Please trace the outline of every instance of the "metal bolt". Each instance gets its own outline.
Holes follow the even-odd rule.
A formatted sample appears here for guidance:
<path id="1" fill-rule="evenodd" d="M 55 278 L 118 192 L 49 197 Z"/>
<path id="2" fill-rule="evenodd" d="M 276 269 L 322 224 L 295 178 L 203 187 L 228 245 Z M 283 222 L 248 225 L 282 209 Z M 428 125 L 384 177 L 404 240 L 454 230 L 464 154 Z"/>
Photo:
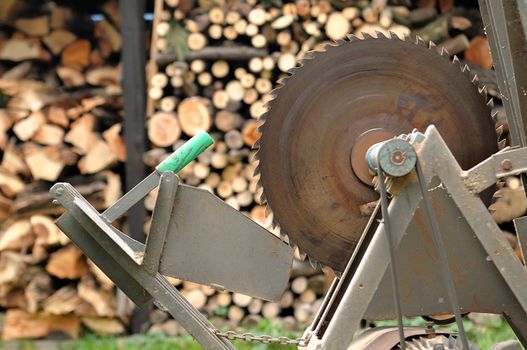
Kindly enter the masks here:
<path id="1" fill-rule="evenodd" d="M 444 345 L 442 344 L 434 344 L 433 349 L 434 350 L 445 350 Z"/>
<path id="2" fill-rule="evenodd" d="M 64 189 L 61 187 L 57 187 L 59 188 L 56 188 L 54 192 L 55 192 L 55 194 L 60 196 L 61 195 L 64 193 Z"/>
<path id="3" fill-rule="evenodd" d="M 407 158 L 407 153 L 397 149 L 390 153 L 390 162 L 395 165 L 403 165 Z"/>
<path id="4" fill-rule="evenodd" d="M 426 326 L 425 333 L 428 335 L 435 335 L 434 323 L 429 321 Z"/>
<path id="5" fill-rule="evenodd" d="M 509 159 L 505 159 L 501 161 L 501 166 L 503 170 L 508 171 L 512 170 L 513 166 L 512 161 Z"/>

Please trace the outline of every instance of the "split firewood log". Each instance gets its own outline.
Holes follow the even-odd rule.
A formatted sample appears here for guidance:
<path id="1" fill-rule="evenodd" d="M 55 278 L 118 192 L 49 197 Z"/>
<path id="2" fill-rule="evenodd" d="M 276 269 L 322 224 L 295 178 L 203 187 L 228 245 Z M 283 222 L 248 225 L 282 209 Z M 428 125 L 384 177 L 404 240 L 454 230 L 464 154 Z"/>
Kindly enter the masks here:
<path id="1" fill-rule="evenodd" d="M 64 333 L 72 338 L 77 338 L 80 330 L 80 321 L 78 317 L 70 314 L 66 315 L 56 315 L 34 314 L 30 314 L 25 311 L 17 309 L 9 309 L 6 313 L 2 335 L 2 340 L 23 339 L 33 339 L 46 337 L 53 332 L 60 332 Z"/>
<path id="2" fill-rule="evenodd" d="M 77 40 L 66 46 L 61 55 L 61 61 L 63 65 L 76 69 L 81 70 L 87 67 L 90 63 L 90 59 L 91 45 L 89 41 L 84 39 L 80 39 L 82 40 Z"/>
<path id="3" fill-rule="evenodd" d="M 82 252 L 76 247 L 70 244 L 58 250 L 51 254 L 46 266 L 48 273 L 61 279 L 77 279 L 85 275 L 89 270 L 86 260 Z"/>
<path id="4" fill-rule="evenodd" d="M 0 232 L 0 251 L 9 250 L 26 250 L 34 244 L 35 238 L 30 222 L 26 219 L 20 219 L 10 223 L 5 223 L 8 227 Z"/>

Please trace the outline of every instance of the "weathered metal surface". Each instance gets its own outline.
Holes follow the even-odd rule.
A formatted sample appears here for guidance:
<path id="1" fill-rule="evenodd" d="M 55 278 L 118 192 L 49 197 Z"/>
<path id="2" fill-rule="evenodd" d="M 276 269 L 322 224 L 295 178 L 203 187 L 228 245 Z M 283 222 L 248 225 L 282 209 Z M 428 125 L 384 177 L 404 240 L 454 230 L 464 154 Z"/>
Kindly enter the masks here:
<path id="1" fill-rule="evenodd" d="M 234 291 L 270 300 L 279 300 L 287 284 L 293 256 L 291 247 L 269 232 L 206 190 L 182 185 L 178 187 L 159 270 L 162 274 Z"/>
<path id="2" fill-rule="evenodd" d="M 369 219 L 360 213 L 360 206 L 378 199 L 377 193 L 364 182 L 365 174 L 359 169 L 356 174 L 350 161 L 356 141 L 362 149 L 366 148 L 360 137 L 367 131 L 381 128 L 397 135 L 410 132 L 415 128 L 421 131 L 433 123 L 440 130 L 451 150 L 463 168 L 470 168 L 497 151 L 495 130 L 485 100 L 466 74 L 461 73 L 459 65 L 425 46 L 396 39 L 379 38 L 362 40 L 342 41 L 336 46 L 327 46 L 326 52 L 313 54 L 315 58 L 303 60 L 301 67 L 294 70 L 277 92 L 276 98 L 269 103 L 270 111 L 262 116 L 265 122 L 261 128 L 262 136 L 256 146 L 264 195 L 281 229 L 299 249 L 316 260 L 339 271 L 343 271 Z M 464 142 L 469 134 L 471 142 Z"/>
<path id="3" fill-rule="evenodd" d="M 463 172 L 436 129 L 429 126 L 422 144 L 416 147 L 426 186 L 431 189 L 432 205 L 440 225 L 442 237 L 445 242 L 449 265 L 453 275 L 462 312 L 489 312 L 504 313 L 521 342 L 527 345 L 527 271 L 516 256 L 481 200 L 467 189 L 462 176 Z M 361 319 L 391 319 L 395 316 L 392 299 L 386 241 L 384 237 L 384 224 L 379 224 L 374 233 L 368 231 L 364 236 L 367 243 L 351 261 L 342 278 L 342 298 L 332 299 L 328 307 L 332 312 L 329 318 L 320 318 L 306 349 L 346 349 Z M 447 302 L 445 286 L 437 274 L 437 256 L 428 222 L 424 219 L 421 207 L 421 195 L 418 184 L 412 183 L 391 201 L 389 209 L 389 218 L 398 218 L 391 221 L 393 239 L 397 254 L 397 266 L 406 266 L 399 270 L 402 289 L 401 294 L 403 313 L 407 316 L 443 314 L 453 312 Z"/>

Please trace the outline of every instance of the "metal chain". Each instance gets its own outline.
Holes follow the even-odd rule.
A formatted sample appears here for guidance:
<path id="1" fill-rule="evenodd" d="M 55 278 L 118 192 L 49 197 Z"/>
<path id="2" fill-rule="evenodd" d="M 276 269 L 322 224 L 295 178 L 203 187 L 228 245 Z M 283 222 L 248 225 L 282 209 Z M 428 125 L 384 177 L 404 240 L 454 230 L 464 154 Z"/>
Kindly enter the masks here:
<path id="1" fill-rule="evenodd" d="M 272 344 L 287 345 L 294 345 L 304 347 L 307 345 L 308 339 L 304 338 L 299 338 L 295 339 L 289 338 L 285 336 L 273 337 L 269 335 L 257 335 L 250 333 L 238 333 L 234 331 L 228 331 L 222 332 L 218 330 L 214 330 L 215 334 L 219 337 L 225 338 L 231 340 L 239 340 L 252 343 Z"/>

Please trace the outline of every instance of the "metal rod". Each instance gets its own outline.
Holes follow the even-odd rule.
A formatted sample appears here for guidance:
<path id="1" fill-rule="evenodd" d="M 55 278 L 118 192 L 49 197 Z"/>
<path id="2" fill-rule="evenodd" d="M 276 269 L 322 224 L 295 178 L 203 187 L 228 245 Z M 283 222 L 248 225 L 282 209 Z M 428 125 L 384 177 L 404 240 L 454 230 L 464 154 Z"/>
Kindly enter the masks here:
<path id="1" fill-rule="evenodd" d="M 464 327 L 457 297 L 454 283 L 448 263 L 448 259 L 444 245 L 441 237 L 438 223 L 434 214 L 431 202 L 429 197 L 424 175 L 418 161 L 416 164 L 416 169 L 418 181 L 423 199 L 425 212 L 431 227 L 433 239 L 438 253 L 441 272 L 442 277 L 446 287 L 448 298 L 454 313 L 462 344 L 462 349 L 466 350 L 470 350 L 468 343 Z"/>
<path id="2" fill-rule="evenodd" d="M 392 281 L 392 287 L 394 291 L 394 304 L 396 308 L 398 329 L 399 333 L 400 347 L 401 350 L 405 350 L 406 348 L 403 321 L 402 309 L 400 301 L 400 291 L 398 281 L 394 250 L 392 240 L 392 236 L 388 211 L 388 206 L 387 191 L 385 185 L 383 172 L 380 166 L 378 168 L 378 176 L 380 196 L 382 214 L 384 229 L 388 243 Z"/>

